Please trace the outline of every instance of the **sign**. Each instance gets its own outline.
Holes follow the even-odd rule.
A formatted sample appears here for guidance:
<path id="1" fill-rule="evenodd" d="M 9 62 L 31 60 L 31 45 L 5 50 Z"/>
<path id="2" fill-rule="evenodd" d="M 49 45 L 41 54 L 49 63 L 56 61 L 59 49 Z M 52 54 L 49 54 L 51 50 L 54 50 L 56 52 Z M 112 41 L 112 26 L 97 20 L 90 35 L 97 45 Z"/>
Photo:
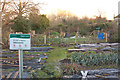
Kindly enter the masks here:
<path id="1" fill-rule="evenodd" d="M 10 49 L 13 50 L 19 50 L 19 78 L 23 78 L 23 50 L 29 50 L 31 47 L 31 39 L 30 34 L 10 34 Z"/>
<path id="2" fill-rule="evenodd" d="M 100 30 L 100 27 L 99 27 L 97 28 L 96 29 L 96 30 Z"/>
<path id="3" fill-rule="evenodd" d="M 29 50 L 31 47 L 31 39 L 30 34 L 10 34 L 10 49 L 13 50 L 19 50 L 20 49 L 25 50 Z"/>
<path id="4" fill-rule="evenodd" d="M 98 38 L 99 40 L 103 40 L 104 36 L 104 33 L 98 33 Z"/>

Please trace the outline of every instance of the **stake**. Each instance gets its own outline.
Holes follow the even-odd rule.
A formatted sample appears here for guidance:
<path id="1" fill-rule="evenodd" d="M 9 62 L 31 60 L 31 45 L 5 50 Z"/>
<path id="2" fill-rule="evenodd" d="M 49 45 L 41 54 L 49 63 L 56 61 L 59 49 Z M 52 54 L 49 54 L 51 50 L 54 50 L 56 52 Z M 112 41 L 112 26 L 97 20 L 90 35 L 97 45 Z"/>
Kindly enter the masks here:
<path id="1" fill-rule="evenodd" d="M 19 78 L 23 78 L 23 50 L 19 49 Z"/>
<path id="2" fill-rule="evenodd" d="M 75 40 L 75 44 L 77 44 L 77 33 L 76 31 Z"/>
<path id="3" fill-rule="evenodd" d="M 107 41 L 107 32 L 106 34 L 106 43 Z"/>
<path id="4" fill-rule="evenodd" d="M 46 44 L 46 33 L 44 36 L 44 44 Z"/>

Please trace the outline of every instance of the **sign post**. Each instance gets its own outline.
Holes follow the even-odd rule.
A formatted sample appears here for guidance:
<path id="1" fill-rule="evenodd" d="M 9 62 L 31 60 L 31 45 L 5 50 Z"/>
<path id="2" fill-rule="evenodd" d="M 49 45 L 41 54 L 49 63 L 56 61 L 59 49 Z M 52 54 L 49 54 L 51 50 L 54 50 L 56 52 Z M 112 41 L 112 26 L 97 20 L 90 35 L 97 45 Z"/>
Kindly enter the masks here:
<path id="1" fill-rule="evenodd" d="M 19 78 L 23 78 L 23 50 L 21 49 L 19 49 Z"/>
<path id="2" fill-rule="evenodd" d="M 31 39 L 30 34 L 10 34 L 10 50 L 18 50 L 19 54 L 19 78 L 23 78 L 23 50 L 28 50 L 32 47 L 30 46 L 31 44 Z"/>

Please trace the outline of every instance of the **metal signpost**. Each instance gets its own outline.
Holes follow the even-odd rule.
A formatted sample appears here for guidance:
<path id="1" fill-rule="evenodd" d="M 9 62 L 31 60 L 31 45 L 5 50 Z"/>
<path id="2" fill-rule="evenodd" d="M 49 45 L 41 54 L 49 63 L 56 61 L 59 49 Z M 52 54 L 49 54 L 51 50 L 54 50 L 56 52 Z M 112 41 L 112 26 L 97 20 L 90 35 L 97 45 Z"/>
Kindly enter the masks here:
<path id="1" fill-rule="evenodd" d="M 23 50 L 21 49 L 19 49 L 19 78 L 23 78 Z"/>
<path id="2" fill-rule="evenodd" d="M 23 50 L 28 50 L 32 47 L 30 46 L 31 44 L 31 39 L 30 34 L 10 34 L 10 50 L 18 50 L 19 54 L 19 78 L 23 78 Z"/>

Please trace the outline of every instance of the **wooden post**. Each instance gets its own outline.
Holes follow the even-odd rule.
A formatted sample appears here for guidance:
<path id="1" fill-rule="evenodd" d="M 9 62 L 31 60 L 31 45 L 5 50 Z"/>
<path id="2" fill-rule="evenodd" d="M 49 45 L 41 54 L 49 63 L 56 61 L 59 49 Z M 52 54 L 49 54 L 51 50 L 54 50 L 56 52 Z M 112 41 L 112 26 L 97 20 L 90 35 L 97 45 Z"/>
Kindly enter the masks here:
<path id="1" fill-rule="evenodd" d="M 46 44 L 46 33 L 44 36 L 44 44 Z"/>
<path id="2" fill-rule="evenodd" d="M 60 26 L 60 34 L 61 42 L 63 42 L 62 38 L 63 40 L 62 36 L 62 32 L 63 34 L 62 29 Z"/>
<path id="3" fill-rule="evenodd" d="M 75 40 L 75 44 L 77 44 L 77 33 L 76 31 Z"/>
<path id="4" fill-rule="evenodd" d="M 106 35 L 106 43 L 107 41 L 108 38 L 107 37 L 107 32 Z"/>
<path id="5" fill-rule="evenodd" d="M 97 35 L 97 40 L 98 38 L 98 33 L 100 33 L 100 30 L 98 30 Z"/>
<path id="6" fill-rule="evenodd" d="M 50 44 L 50 30 L 49 32 L 49 46 Z"/>

